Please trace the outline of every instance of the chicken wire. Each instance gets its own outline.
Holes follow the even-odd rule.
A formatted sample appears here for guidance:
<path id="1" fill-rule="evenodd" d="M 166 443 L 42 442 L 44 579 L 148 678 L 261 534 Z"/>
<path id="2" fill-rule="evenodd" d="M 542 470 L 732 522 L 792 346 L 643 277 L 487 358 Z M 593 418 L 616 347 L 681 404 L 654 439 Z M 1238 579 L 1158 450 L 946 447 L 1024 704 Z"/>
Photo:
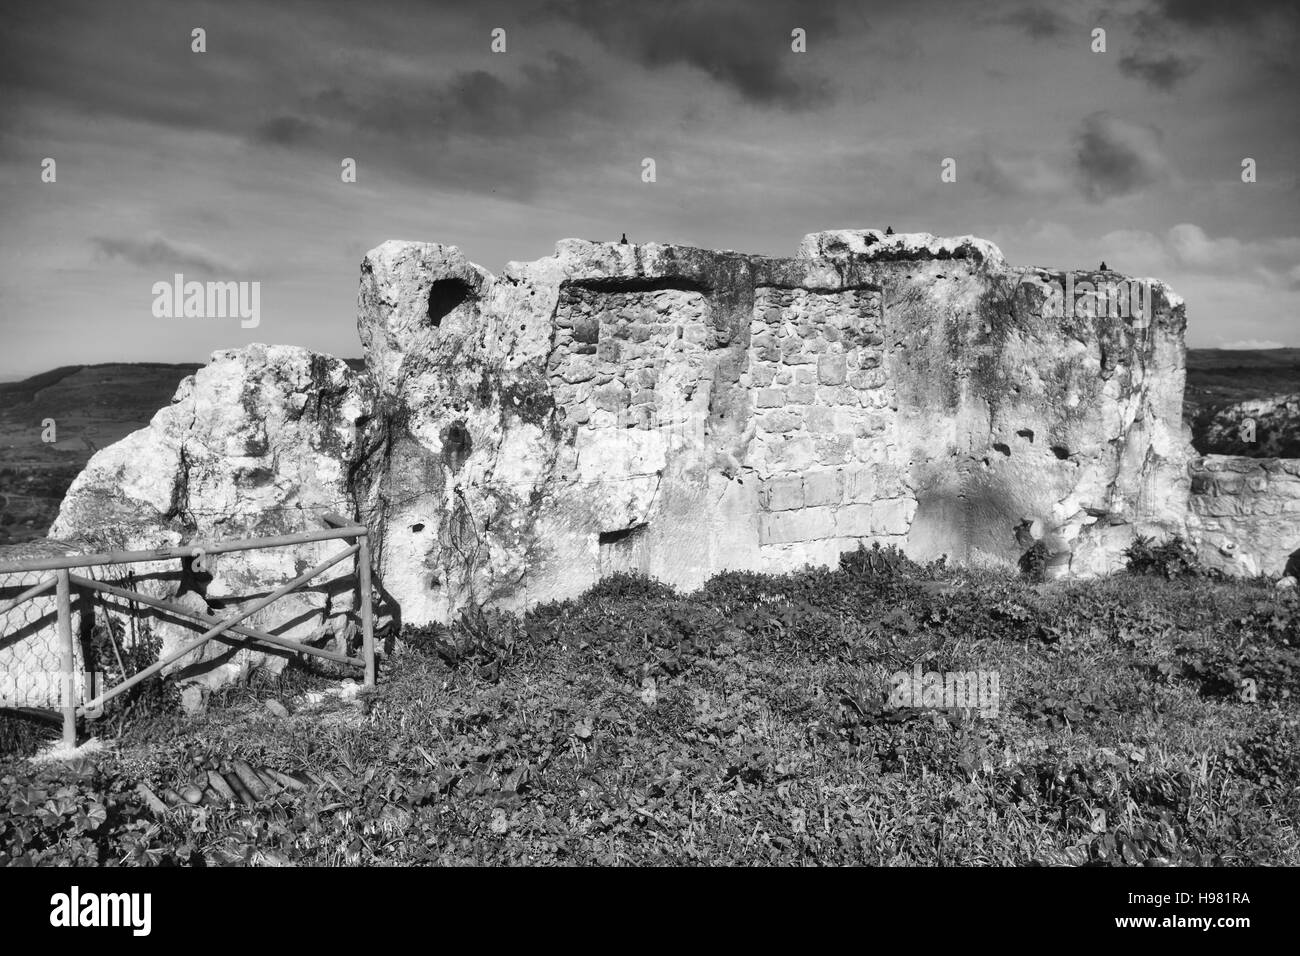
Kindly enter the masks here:
<path id="1" fill-rule="evenodd" d="M 0 574 L 0 707 L 23 709 L 58 709 L 64 704 L 62 647 L 58 627 L 58 602 L 55 584 L 40 594 L 9 608 L 8 604 L 35 584 L 54 581 L 57 573 L 51 570 L 26 570 Z M 114 615 L 109 615 L 101 595 L 73 586 L 70 592 L 70 617 L 74 651 L 74 701 L 82 704 L 137 670 L 138 650 L 148 637 L 137 624 L 138 608 L 114 598 Z M 19 562 L 76 553 L 75 547 L 51 540 L 0 548 L 0 562 Z M 74 568 L 70 573 L 133 589 L 136 582 L 131 568 L 120 566 Z"/>

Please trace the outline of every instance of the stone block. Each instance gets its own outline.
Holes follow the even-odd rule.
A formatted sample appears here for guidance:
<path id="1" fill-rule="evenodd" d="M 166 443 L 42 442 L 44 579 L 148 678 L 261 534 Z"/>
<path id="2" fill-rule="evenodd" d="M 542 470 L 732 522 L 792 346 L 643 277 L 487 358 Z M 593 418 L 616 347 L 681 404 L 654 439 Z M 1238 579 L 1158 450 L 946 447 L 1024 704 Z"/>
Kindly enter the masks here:
<path id="1" fill-rule="evenodd" d="M 912 499 L 898 498 L 877 501 L 872 504 L 872 534 L 905 534 L 909 528 L 918 503 Z"/>
<path id="2" fill-rule="evenodd" d="M 847 359 L 844 353 L 827 353 L 820 356 L 817 363 L 819 383 L 823 385 L 840 385 L 845 382 L 847 374 Z"/>
<path id="3" fill-rule="evenodd" d="M 834 509 L 826 507 L 768 513 L 760 515 L 759 528 L 761 545 L 780 544 L 821 539 L 833 536 L 835 532 Z"/>
<path id="4" fill-rule="evenodd" d="M 837 505 L 841 502 L 843 493 L 843 476 L 838 469 L 806 473 L 803 480 L 804 494 L 804 502 L 805 506 Z"/>
<path id="5" fill-rule="evenodd" d="M 804 413 L 804 423 L 810 433 L 825 435 L 834 433 L 835 419 L 834 410 L 828 406 L 809 406 Z"/>
<path id="6" fill-rule="evenodd" d="M 778 433 L 785 433 L 795 431 L 802 427 L 803 421 L 803 415 L 797 411 L 787 409 L 768 411 L 761 415 L 758 426 L 764 431 Z"/>
<path id="7" fill-rule="evenodd" d="M 836 511 L 836 533 L 841 536 L 856 537 L 863 537 L 872 534 L 872 518 L 873 510 L 870 504 L 855 503 L 842 506 Z"/>
<path id="8" fill-rule="evenodd" d="M 769 479 L 762 484 L 760 492 L 760 502 L 768 511 L 783 511 L 804 508 L 803 481 L 800 475 L 784 475 Z"/>

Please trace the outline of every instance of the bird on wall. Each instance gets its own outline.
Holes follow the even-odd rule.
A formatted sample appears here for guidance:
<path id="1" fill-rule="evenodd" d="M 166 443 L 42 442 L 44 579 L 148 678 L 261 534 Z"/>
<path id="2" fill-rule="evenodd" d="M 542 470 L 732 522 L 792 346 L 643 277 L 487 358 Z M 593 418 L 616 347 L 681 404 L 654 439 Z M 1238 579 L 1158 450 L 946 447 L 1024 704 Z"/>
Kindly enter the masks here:
<path id="1" fill-rule="evenodd" d="M 628 244 L 628 240 L 626 234 L 627 233 L 623 233 L 620 242 L 623 246 Z"/>
<path id="2" fill-rule="evenodd" d="M 888 226 L 886 230 L 885 235 L 894 235 L 894 231 L 891 226 Z"/>
<path id="3" fill-rule="evenodd" d="M 1104 261 L 1102 261 L 1099 268 L 1099 271 L 1104 272 L 1110 271 Z"/>

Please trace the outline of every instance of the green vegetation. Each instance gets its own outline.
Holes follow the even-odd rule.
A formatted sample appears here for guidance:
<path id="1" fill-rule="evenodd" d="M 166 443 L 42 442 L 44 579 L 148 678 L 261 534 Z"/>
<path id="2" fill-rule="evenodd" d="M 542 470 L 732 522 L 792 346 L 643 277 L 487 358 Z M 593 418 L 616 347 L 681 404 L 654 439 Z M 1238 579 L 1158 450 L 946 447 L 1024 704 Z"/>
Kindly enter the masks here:
<path id="1" fill-rule="evenodd" d="M 686 596 L 644 577 L 612 576 L 578 598 L 525 613 L 471 612 L 451 626 L 408 627 L 393 643 L 376 692 L 322 714 L 296 696 L 330 678 L 294 669 L 231 691 L 202 717 L 161 710 L 123 722 L 116 748 L 69 765 L 35 766 L 15 757 L 0 766 L 0 863 L 508 864 L 1300 864 L 1300 711 L 1300 601 L 1259 581 L 1233 582 L 1158 573 L 1073 583 L 1034 584 L 1012 574 L 917 566 L 896 552 L 876 549 L 845 556 L 842 567 L 780 575 L 726 572 Z M 997 670 L 1002 705 L 997 716 L 885 706 L 889 676 L 918 662 L 933 671 Z M 211 770 L 239 762 L 288 774 L 286 789 L 232 804 L 206 797 L 191 807 L 182 796 Z M 284 718 L 267 711 L 271 696 L 300 711 Z"/>

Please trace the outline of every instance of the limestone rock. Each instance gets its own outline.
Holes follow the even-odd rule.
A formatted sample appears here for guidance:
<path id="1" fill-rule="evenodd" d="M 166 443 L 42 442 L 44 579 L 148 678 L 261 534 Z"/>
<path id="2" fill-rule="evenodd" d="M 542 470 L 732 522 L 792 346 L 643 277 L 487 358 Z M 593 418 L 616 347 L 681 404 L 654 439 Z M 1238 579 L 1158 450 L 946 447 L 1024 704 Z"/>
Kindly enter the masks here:
<path id="1" fill-rule="evenodd" d="M 96 454 L 68 491 L 50 534 L 82 536 L 89 550 L 146 549 L 321 529 L 324 511 L 353 515 L 348 469 L 356 454 L 356 424 L 370 404 L 364 388 L 344 362 L 296 347 L 255 345 L 215 353 L 209 364 L 182 382 L 170 406 L 159 411 L 148 426 Z M 169 599 L 184 582 L 197 609 L 205 611 L 210 605 L 227 614 L 262 596 L 345 546 L 341 541 L 329 541 L 291 547 L 208 555 L 206 576 L 184 574 L 177 561 L 91 569 L 95 577 L 130 587 L 133 582 L 146 592 Z M 314 634 L 321 625 L 348 613 L 354 604 L 351 562 L 344 562 L 317 578 L 308 589 L 289 594 L 245 622 L 298 640 Z M 201 633 L 185 624 L 160 624 L 172 647 Z M 229 646 L 210 642 L 201 660 L 219 659 L 230 653 Z M 227 672 L 249 666 L 246 652 L 238 663 L 221 665 Z M 202 663 L 197 659 L 179 663 L 181 669 Z M 284 658 L 272 655 L 268 661 L 277 666 Z"/>
<path id="2" fill-rule="evenodd" d="M 980 239 L 843 230 L 807 236 L 796 258 L 776 259 L 658 244 L 632 245 L 563 240 L 547 260 L 509 264 L 500 278 L 466 261 L 455 246 L 387 242 L 365 257 L 358 324 L 379 393 L 355 490 L 378 538 L 379 576 L 409 623 L 446 618 L 466 603 L 521 605 L 573 595 L 614 570 L 642 571 L 687 588 L 728 567 L 781 571 L 828 562 L 862 541 L 896 542 L 915 556 L 1014 563 L 1024 523 L 1053 538 L 1054 573 L 1094 573 L 1115 567 L 1133 534 L 1183 531 L 1190 451 L 1180 417 L 1183 379 L 1183 302 L 1160 283 L 1152 283 L 1148 323 L 1116 318 L 1053 318 L 1045 307 L 1043 270 L 1011 269 L 995 246 Z"/>

